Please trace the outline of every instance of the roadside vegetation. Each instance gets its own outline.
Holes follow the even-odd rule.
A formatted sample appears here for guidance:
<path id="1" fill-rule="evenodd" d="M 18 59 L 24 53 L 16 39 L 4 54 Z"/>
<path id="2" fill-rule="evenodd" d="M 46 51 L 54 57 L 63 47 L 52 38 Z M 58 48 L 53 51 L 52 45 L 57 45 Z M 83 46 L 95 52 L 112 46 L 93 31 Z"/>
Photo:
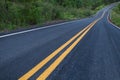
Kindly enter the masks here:
<path id="1" fill-rule="evenodd" d="M 111 15 L 111 19 L 114 24 L 120 27 L 120 3 L 119 5 L 115 7 L 112 11 Z"/>
<path id="2" fill-rule="evenodd" d="M 94 14 L 100 9 L 104 7 L 104 5 L 111 3 L 119 0 L 109 0 L 111 1 L 105 0 L 0 0 L 0 31 L 8 31 L 17 29 L 22 28 L 26 28 L 31 25 L 40 25 L 47 22 L 62 20 L 70 20 L 87 17 Z M 115 12 L 112 14 L 116 14 Z"/>

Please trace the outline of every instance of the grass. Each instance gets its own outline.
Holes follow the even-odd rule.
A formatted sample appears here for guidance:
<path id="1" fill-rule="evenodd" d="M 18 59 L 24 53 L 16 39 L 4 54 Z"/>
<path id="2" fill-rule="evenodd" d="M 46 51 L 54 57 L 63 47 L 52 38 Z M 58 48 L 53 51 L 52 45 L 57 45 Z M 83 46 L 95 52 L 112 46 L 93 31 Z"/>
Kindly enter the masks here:
<path id="1" fill-rule="evenodd" d="M 119 5 L 115 7 L 112 11 L 111 15 L 111 19 L 114 24 L 120 27 L 120 3 Z"/>

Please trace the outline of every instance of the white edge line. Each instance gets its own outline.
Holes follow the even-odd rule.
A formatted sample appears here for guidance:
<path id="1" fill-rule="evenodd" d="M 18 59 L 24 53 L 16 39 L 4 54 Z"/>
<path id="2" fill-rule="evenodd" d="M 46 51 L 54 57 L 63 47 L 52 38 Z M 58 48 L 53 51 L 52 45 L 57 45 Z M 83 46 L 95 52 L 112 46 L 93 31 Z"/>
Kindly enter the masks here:
<path id="1" fill-rule="evenodd" d="M 21 34 L 34 31 L 42 29 L 48 28 L 61 25 L 71 23 L 77 21 L 81 21 L 79 20 L 73 20 L 75 21 L 71 21 L 60 23 L 53 25 L 46 26 L 37 28 L 26 30 L 13 33 L 5 34 L 6 35 L 1 35 L 0 38 L 8 37 L 11 36 L 19 34 Z M 100 10 L 95 14 L 96 16 L 98 14 Z"/>
<path id="2" fill-rule="evenodd" d="M 80 21 L 79 20 L 76 20 L 72 21 L 61 23 L 53 25 L 46 26 L 37 28 L 32 29 L 23 31 L 12 33 L 0 36 L 0 38 L 2 38 L 15 35 L 25 33 L 34 31 L 42 29 L 48 28 L 61 25 L 71 23 L 76 21 Z"/>
<path id="3" fill-rule="evenodd" d="M 71 23 L 76 21 L 80 21 L 78 20 L 73 20 L 75 21 L 71 21 L 62 23 L 57 23 L 59 24 L 52 25 L 41 27 L 28 30 L 21 31 L 19 32 L 11 33 L 3 35 L 0 36 L 0 38 L 8 37 L 11 36 L 19 34 L 21 34 L 34 31 L 42 29 L 48 28 L 61 25 Z M 100 11 L 96 12 L 98 13 Z M 97 14 L 96 14 L 96 15 L 97 15 Z"/>
<path id="4" fill-rule="evenodd" d="M 111 11 L 109 13 L 107 17 L 107 19 L 109 23 L 118 29 L 120 29 L 120 27 L 117 26 L 117 25 L 114 24 L 110 21 L 111 20 Z M 110 19 L 110 20 L 109 19 Z"/>

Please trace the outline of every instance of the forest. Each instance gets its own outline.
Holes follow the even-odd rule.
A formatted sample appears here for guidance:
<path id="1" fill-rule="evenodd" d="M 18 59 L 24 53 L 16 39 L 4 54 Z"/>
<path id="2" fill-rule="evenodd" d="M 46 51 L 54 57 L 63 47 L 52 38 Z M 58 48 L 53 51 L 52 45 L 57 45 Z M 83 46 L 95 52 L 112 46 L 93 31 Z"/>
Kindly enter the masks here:
<path id="1" fill-rule="evenodd" d="M 22 28 L 26 28 L 32 25 L 42 25 L 44 23 L 52 21 L 63 20 L 68 20 L 79 19 L 90 16 L 91 15 L 95 14 L 98 10 L 111 3 L 119 1 L 120 0 L 0 0 L 0 31 L 8 31 L 17 29 Z"/>

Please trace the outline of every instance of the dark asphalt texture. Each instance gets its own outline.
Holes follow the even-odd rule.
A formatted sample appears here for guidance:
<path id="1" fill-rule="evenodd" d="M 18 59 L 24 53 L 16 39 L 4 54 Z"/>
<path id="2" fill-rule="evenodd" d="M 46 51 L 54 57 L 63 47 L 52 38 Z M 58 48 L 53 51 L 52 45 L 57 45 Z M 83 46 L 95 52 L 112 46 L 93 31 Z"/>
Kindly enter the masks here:
<path id="1" fill-rule="evenodd" d="M 47 79 L 48 80 L 120 80 L 120 29 L 117 28 L 111 24 L 110 23 L 107 18 L 109 14 L 110 10 L 114 5 L 111 5 L 101 10 L 95 15 L 91 17 L 79 20 L 61 25 L 38 30 L 20 34 L 15 35 L 2 38 L 0 38 L 0 80 L 16 80 L 26 73 L 27 72 L 41 61 L 50 54 L 63 44 L 80 31 L 92 22 L 97 19 L 100 18 L 104 11 L 106 11 L 106 12 L 103 18 L 95 24 L 93 28 L 89 31 L 77 45 L 55 70 L 52 73 Z M 48 65 L 44 66 L 43 70 L 38 71 L 37 73 L 30 78 L 30 80 L 35 80 L 43 71 L 45 69 L 53 62 L 55 58 L 49 62 Z"/>

